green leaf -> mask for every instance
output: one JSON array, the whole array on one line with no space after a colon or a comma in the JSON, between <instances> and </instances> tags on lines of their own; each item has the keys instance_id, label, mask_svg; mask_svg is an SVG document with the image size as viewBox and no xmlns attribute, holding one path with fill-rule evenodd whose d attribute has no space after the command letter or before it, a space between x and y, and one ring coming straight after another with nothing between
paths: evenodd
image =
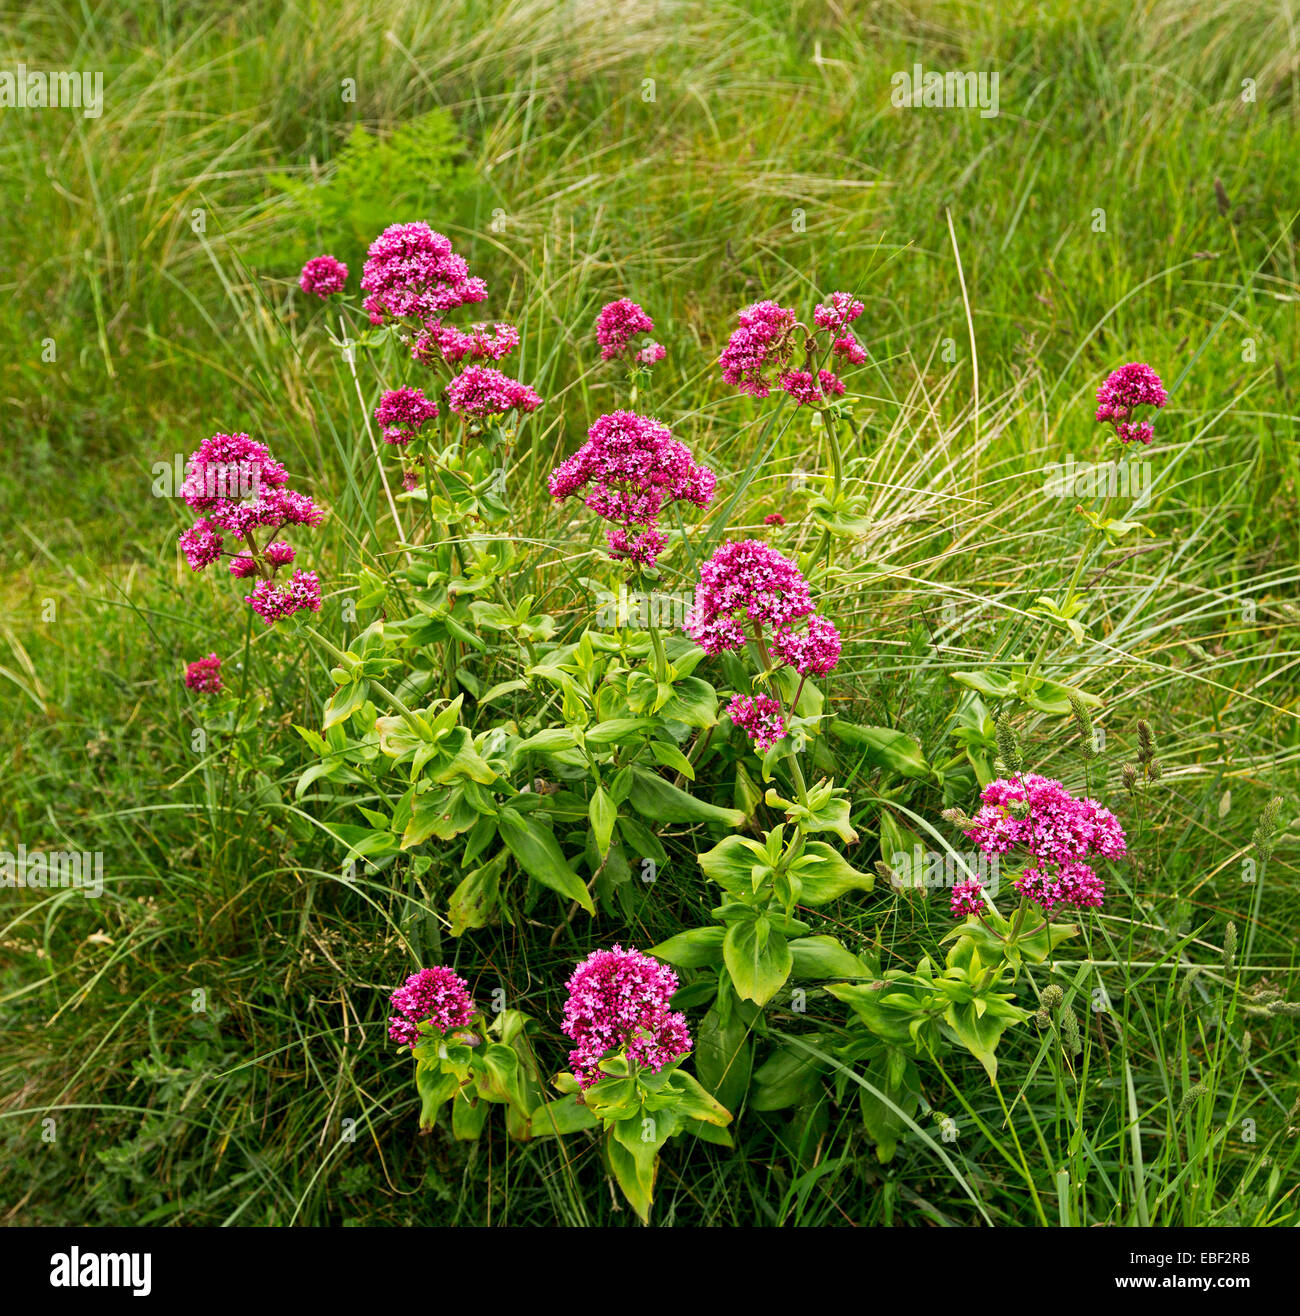
<instances>
[{"instance_id":1,"label":"green leaf","mask_svg":"<svg viewBox=\"0 0 1300 1316\"><path fill-rule=\"evenodd\" d=\"M795 863L794 870L801 884L800 903L815 906L827 903L851 890L872 891L876 876L854 869L835 849L823 842L811 841L806 844L803 855Z\"/></svg>"},{"instance_id":2,"label":"green leaf","mask_svg":"<svg viewBox=\"0 0 1300 1316\"><path fill-rule=\"evenodd\" d=\"M585 1104L579 1104L575 1095L567 1095L538 1107L532 1113L530 1125L533 1138L548 1136L562 1136L575 1132L599 1127L599 1120Z\"/></svg>"},{"instance_id":3,"label":"green leaf","mask_svg":"<svg viewBox=\"0 0 1300 1316\"><path fill-rule=\"evenodd\" d=\"M614 828L618 815L617 807L603 786L598 785L592 795L589 807L589 821L596 839L599 855L603 859L610 849Z\"/></svg>"},{"instance_id":4,"label":"green leaf","mask_svg":"<svg viewBox=\"0 0 1300 1316\"><path fill-rule=\"evenodd\" d=\"M353 714L363 707L369 695L369 681L359 680L344 686L333 695L326 705L322 729L327 730L334 725L345 721Z\"/></svg>"},{"instance_id":5,"label":"green leaf","mask_svg":"<svg viewBox=\"0 0 1300 1316\"><path fill-rule=\"evenodd\" d=\"M451 923L450 934L459 938L467 929L487 927L493 920L498 906L500 882L509 852L503 849L485 864L466 875L449 897L448 915Z\"/></svg>"},{"instance_id":6,"label":"green leaf","mask_svg":"<svg viewBox=\"0 0 1300 1316\"><path fill-rule=\"evenodd\" d=\"M785 983L793 967L793 957L785 937L774 930L768 918L761 916L730 924L726 931L723 946L724 961L738 995L761 1006L766 1004Z\"/></svg>"},{"instance_id":7,"label":"green leaf","mask_svg":"<svg viewBox=\"0 0 1300 1316\"><path fill-rule=\"evenodd\" d=\"M654 957L683 968L712 967L720 966L724 960L722 951L725 929L720 926L710 926L683 931L645 952Z\"/></svg>"},{"instance_id":8,"label":"green leaf","mask_svg":"<svg viewBox=\"0 0 1300 1316\"><path fill-rule=\"evenodd\" d=\"M511 809L503 809L497 821L501 837L523 870L532 878L570 900L575 901L590 914L595 914L593 901L583 882L565 860L559 845L551 831L534 819L528 818Z\"/></svg>"},{"instance_id":9,"label":"green leaf","mask_svg":"<svg viewBox=\"0 0 1300 1316\"><path fill-rule=\"evenodd\" d=\"M680 1088L680 1095L676 1098L673 1109L676 1115L721 1127L731 1123L732 1114L705 1089L695 1077L683 1070L678 1069L673 1072L672 1081L674 1086Z\"/></svg>"},{"instance_id":10,"label":"green leaf","mask_svg":"<svg viewBox=\"0 0 1300 1316\"><path fill-rule=\"evenodd\" d=\"M675 746L663 741L656 740L650 742L651 754L660 765L678 772L690 780L695 780L695 772L687 757Z\"/></svg>"},{"instance_id":11,"label":"green leaf","mask_svg":"<svg viewBox=\"0 0 1300 1316\"><path fill-rule=\"evenodd\" d=\"M417 1090L421 1100L419 1126L423 1129L433 1127L439 1109L456 1094L460 1086L460 1080L456 1073L447 1068L438 1060L419 1060L417 1064L416 1078Z\"/></svg>"},{"instance_id":12,"label":"green leaf","mask_svg":"<svg viewBox=\"0 0 1300 1316\"><path fill-rule=\"evenodd\" d=\"M821 935L797 938L787 942L792 958L792 976L803 978L872 978L876 976L871 966L865 964L834 938Z\"/></svg>"},{"instance_id":13,"label":"green leaf","mask_svg":"<svg viewBox=\"0 0 1300 1316\"><path fill-rule=\"evenodd\" d=\"M661 716L697 728L706 729L718 723L717 696L714 687L702 679L693 677L682 677L673 684L671 696L660 709Z\"/></svg>"},{"instance_id":14,"label":"green leaf","mask_svg":"<svg viewBox=\"0 0 1300 1316\"><path fill-rule=\"evenodd\" d=\"M916 741L899 731L885 727L859 725L835 718L830 724L831 735L860 750L868 763L912 778L926 778L930 772L930 766Z\"/></svg>"},{"instance_id":15,"label":"green leaf","mask_svg":"<svg viewBox=\"0 0 1300 1316\"><path fill-rule=\"evenodd\" d=\"M731 827L738 827L744 823L745 815L739 810L720 807L699 799L678 788L656 774L634 766L629 802L639 815L657 824L707 822L718 823Z\"/></svg>"}]
</instances>

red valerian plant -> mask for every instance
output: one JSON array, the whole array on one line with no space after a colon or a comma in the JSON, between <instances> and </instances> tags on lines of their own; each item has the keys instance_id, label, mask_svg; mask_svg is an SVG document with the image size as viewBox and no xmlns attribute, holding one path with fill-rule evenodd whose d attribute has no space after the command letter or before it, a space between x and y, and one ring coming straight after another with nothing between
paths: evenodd
<instances>
[{"instance_id":1,"label":"red valerian plant","mask_svg":"<svg viewBox=\"0 0 1300 1316\"><path fill-rule=\"evenodd\" d=\"M1023 970L1080 928L1051 920L1059 910L1094 910L1106 895L1102 873L1128 849L1121 823L1104 805L1009 760L993 771L981 757L987 712L970 691L1055 715L1035 671L974 673L954 717L970 751L933 762L901 728L860 726L832 713L819 683L842 670L841 618L823 600L847 596L860 575L832 556L833 543L862 539L873 506L849 491L863 467L843 460L836 427L854 407L844 376L867 361L861 299L834 291L807 315L768 297L745 307L717 359L722 380L746 397L790 402L791 429L829 455L808 496L765 516L791 555L716 522L698 552L689 528L670 538L670 521L703 522L727 477L683 421L664 422L635 396L664 351L647 310L626 296L603 305L583 352L626 370L626 402L593 417L576 451L557 453L547 487L557 504L577 498L602 522L614 574L651 596L648 621L603 613L601 580L578 574L568 599L546 559L554 537L526 538L506 499L512 447L544 399L506 364L511 357L547 360L507 321L455 322L489 295L450 240L423 223L393 224L371 244L361 279L365 316L340 299L341 347L377 351L373 393L353 370L404 562L380 552L359 574L358 603L375 617L344 649L308 631L336 661L320 732L303 731L318 758L299 783L339 809L358 807L367 825L343 824L344 861L411 871L470 966L481 929L564 917L552 938L580 936L585 917L633 927L665 899L654 874L698 841L699 874L722 894L706 904L708 926L685 928L644 953L621 944L577 954L560 1018L570 1068L551 1079L560 1097L544 1103L526 1015L506 1009L487 1017L473 1001L474 972L424 966L392 994L387 1036L414 1059L423 1128L450 1107L452 1136L477 1138L490 1104L503 1104L513 1138L595 1134L608 1172L644 1220L665 1141L682 1133L730 1146L728 1109L819 1108L843 1074L870 1074L861 1116L883 1161L919 1108L922 1066L960 1045L993 1075L1002 1031L1031 1017L1013 999ZM823 909L874 890L875 876L852 865L844 847L880 844L882 857L926 800L972 799L978 785L981 808L962 828L983 854L1018 861L1016 919L1005 921L978 879L953 888L952 911L965 920L914 967L885 966L866 938L847 944ZM247 436L213 436L196 466L230 463L259 487L230 497L194 484L185 495L202 518L181 540L196 571L225 555L266 620L320 605L316 580L277 578L295 556L281 528L320 521L316 505L287 488L287 472ZM832 1062L789 1050L763 1013L775 1002L785 1021L802 1015L810 986L848 1004L853 1027L836 1030ZM1125 443L1150 441L1135 409L1166 405L1156 372L1135 363L1102 384L1097 415ZM661 627L656 585L673 577L677 552L699 572L689 609ZM319 297L341 294L348 271L322 256L303 270L302 289ZM838 787L835 742L860 750L859 771ZM385 462L400 460L405 493L389 492ZM1079 572L1056 618L1072 620ZM349 315L370 324L348 337ZM762 756L759 787L750 745Z\"/></svg>"},{"instance_id":2,"label":"red valerian plant","mask_svg":"<svg viewBox=\"0 0 1300 1316\"><path fill-rule=\"evenodd\" d=\"M268 626L302 610L320 611L320 587L317 574L296 569L288 583L277 581L278 571L294 561L295 549L276 535L287 526L317 526L324 511L308 496L288 488L286 468L272 458L267 447L243 434L216 434L204 441L190 458L181 492L189 507L204 514L191 528L180 535L179 543L193 572L201 571L224 555L230 558L229 573L239 578L257 578L246 600ZM234 554L225 550L226 536L242 547Z\"/></svg>"}]
</instances>

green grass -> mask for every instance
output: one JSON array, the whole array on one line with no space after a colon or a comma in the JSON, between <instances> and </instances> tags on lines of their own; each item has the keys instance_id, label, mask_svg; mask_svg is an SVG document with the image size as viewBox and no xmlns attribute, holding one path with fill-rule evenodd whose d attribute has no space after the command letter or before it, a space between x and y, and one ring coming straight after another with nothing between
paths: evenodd
<instances>
[{"instance_id":1,"label":"green grass","mask_svg":"<svg viewBox=\"0 0 1300 1316\"><path fill-rule=\"evenodd\" d=\"M552 909L452 942L406 873L346 885L322 822L350 815L343 802L293 797L307 754L292 725L318 725L329 666L283 635L251 630L229 584L191 577L173 547L184 509L150 493L152 470L218 429L263 436L333 513L309 547L330 593L322 628L341 638L339 602L394 541L362 416L382 384L364 363L358 385L324 334L339 325L295 290L302 260L329 249L358 271L374 221L426 218L451 236L492 288L488 313L521 326L519 373L545 396L512 475L534 590L566 629L581 620L592 527L545 498L544 475L597 414L621 401L613 373L594 368L589 326L603 301L629 294L650 309L670 350L648 402L740 494L729 527L790 515L781 548L807 540L790 474L823 467L807 422L729 398L711 366L741 304L850 287L866 302L851 473L871 509L856 582L833 602L850 644L830 694L846 717L902 728L936 760L951 754L952 671L1006 661L1029 645L1028 605L1067 576L1085 533L1069 502L1040 497L1044 464L1094 452L1091 391L1121 360L1151 360L1172 387L1152 458L1151 537L1090 573L1102 638L1052 665L1104 699L1109 792L1142 716L1154 723L1166 769L1118 894L1065 961L1087 1029L1077 1080L1050 1035L1009 1034L996 1092L973 1062L926 1074L926 1107L959 1121L955 1144L928 1118L888 1165L876 1164L850 1097L783 1119L743 1114L743 1154L670 1147L654 1217L659 1224L1295 1223L1296 1020L1260 1014L1248 997L1264 986L1296 998L1297 861L1284 837L1258 886L1240 880L1260 807L1274 793L1297 815L1296 534L1296 40L1284 6L779 4L249 3L232 14L174 3L0 10L2 66L104 69L106 112L0 111L0 260L9 308L0 325L6 459L0 475L0 714L4 722L0 842L105 851L104 899L5 892L0 923L0 1130L8 1223L361 1224L624 1223L585 1143L463 1146L417 1135L414 1087L383 1037L385 994L421 958L441 957L542 1020L545 1063L560 1066L559 984L577 957L621 936L643 947L708 916L691 834L672 835L665 875L628 916L560 932ZM833 907L836 934L879 946L887 966L914 964L951 926L946 909L883 890ZM213 650L247 666L251 724L237 755L193 750L197 709L179 681L183 661ZM999 69L1001 116L890 107L890 74L919 60L929 69ZM1075 732L1037 716L1024 729L1040 770L1083 785ZM855 790L860 868L876 857L874 784L845 751L838 776ZM1230 918L1251 944L1239 972L1223 973L1218 950ZM394 145L347 175L356 125ZM464 147L445 157L425 115L449 113ZM839 1029L844 1012L823 998L809 1003L819 1027ZM933 792L908 804L933 824L948 801ZM776 1010L774 1030L802 1037L806 1020ZM1082 1009L1102 987L1110 1012Z\"/></svg>"}]
</instances>

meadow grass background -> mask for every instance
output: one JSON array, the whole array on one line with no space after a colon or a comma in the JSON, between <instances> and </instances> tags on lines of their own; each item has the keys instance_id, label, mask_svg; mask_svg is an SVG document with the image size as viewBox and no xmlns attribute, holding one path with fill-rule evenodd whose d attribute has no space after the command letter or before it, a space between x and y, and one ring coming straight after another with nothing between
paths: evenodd
<instances>
[{"instance_id":1,"label":"meadow grass background","mask_svg":"<svg viewBox=\"0 0 1300 1316\"><path fill-rule=\"evenodd\" d=\"M1173 392L1159 423L1143 554L1112 553L1093 589L1100 639L1048 665L1105 699L1112 790L1139 716L1154 723L1168 775L1139 828L1145 848L1076 958L1082 992L1105 987L1112 1012L1089 1020L1091 1068L1082 1089L1059 1092L1031 1029L1003 1042L1004 1092L1022 1095L1009 1127L976 1065L933 1076L926 1100L963 1122L952 1173L919 1138L878 1166L849 1102L810 1150L780 1121L746 1116L742 1154L669 1146L656 1223L1039 1223L1282 1223L1294 1220L1298 1063L1294 1018L1248 1016L1217 951L1230 918L1253 938L1241 861L1264 800L1282 794L1284 822L1297 814L1296 247L1300 49L1289 4L781 4L469 2L198 5L174 3L6 5L0 12L0 67L103 69L105 113L0 111L0 372L5 460L0 471L0 835L5 845L105 851L105 897L6 892L0 912L0 1201L6 1223L356 1224L625 1223L583 1147L419 1139L408 1067L383 1040L385 992L412 970L404 933L440 934L402 880L346 887L319 808L292 795L307 753L292 724L317 725L328 665L280 635L252 632L228 582L193 578L174 547L185 509L151 494L152 470L218 429L263 437L333 514L304 546L335 604L392 541L354 382L324 332L338 321L295 289L302 261L328 250L359 271L367 242L387 223L423 217L451 236L492 289L486 313L522 327L518 372L545 395L511 479L524 537L542 546L535 586L565 620L580 606L565 559L594 541L545 497L544 473L621 394L614 373L594 368L590 323L602 302L627 294L649 308L670 351L647 402L741 495L730 528L782 509L802 539L790 473L821 468L807 422L729 398L712 365L740 306L763 295L803 303L842 286L865 300L852 473L873 514L859 557L871 577L834 601L851 643L831 693L843 717L902 728L941 760L956 692L946 673L1025 651L1032 598L1060 584L1084 535L1067 502L1041 497L1044 464L1096 451L1091 397L1101 376L1126 359L1153 362ZM543 1021L551 1066L562 1063L558 985L575 959L620 935L647 946L709 909L686 837L636 928L492 929L442 947L449 961L489 973ZM249 679L267 698L239 756L196 756L182 662L214 650L237 663L251 634ZM1296 995L1297 855L1285 837L1268 867L1244 983ZM881 890L836 915L902 967L929 950L950 924L945 908ZM1000 115L891 107L891 74L923 66L1000 72ZM1078 777L1077 736L1063 720L1030 716L1024 727L1041 770ZM859 867L870 867L878 804L847 762L841 776L861 788ZM382 384L361 366L369 406Z\"/></svg>"}]
</instances>

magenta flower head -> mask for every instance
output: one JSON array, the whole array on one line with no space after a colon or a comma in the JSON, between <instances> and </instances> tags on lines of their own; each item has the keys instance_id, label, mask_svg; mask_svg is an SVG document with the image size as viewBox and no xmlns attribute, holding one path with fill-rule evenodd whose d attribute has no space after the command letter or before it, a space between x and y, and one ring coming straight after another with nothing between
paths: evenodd
<instances>
[{"instance_id":1,"label":"magenta flower head","mask_svg":"<svg viewBox=\"0 0 1300 1316\"><path fill-rule=\"evenodd\" d=\"M739 326L732 334L719 359L724 381L757 398L766 398L770 392L770 376L788 363L795 346L796 312L769 299L755 303L739 312Z\"/></svg>"},{"instance_id":2,"label":"magenta flower head","mask_svg":"<svg viewBox=\"0 0 1300 1316\"><path fill-rule=\"evenodd\" d=\"M447 386L447 399L451 409L464 416L480 420L502 415L514 410L529 413L540 407L542 399L532 388L509 378L494 368L470 365Z\"/></svg>"},{"instance_id":3,"label":"magenta flower head","mask_svg":"<svg viewBox=\"0 0 1300 1316\"><path fill-rule=\"evenodd\" d=\"M614 360L627 354L631 341L636 334L653 332L653 321L640 305L625 297L612 302L603 307L596 320L595 332L603 360Z\"/></svg>"},{"instance_id":4,"label":"magenta flower head","mask_svg":"<svg viewBox=\"0 0 1300 1316\"><path fill-rule=\"evenodd\" d=\"M678 985L677 975L667 966L638 951L615 945L612 950L597 950L579 964L567 982L568 998L563 1012L562 1031L576 1044L569 1056L570 1068L582 1088L588 1088L603 1077L597 1063L608 1054L625 1048L629 1061L655 1072L690 1053L692 1042L684 1015L670 1010L669 1002Z\"/></svg>"},{"instance_id":5,"label":"magenta flower head","mask_svg":"<svg viewBox=\"0 0 1300 1316\"><path fill-rule=\"evenodd\" d=\"M288 488L286 468L272 458L267 448L244 434L217 434L202 442L190 459L180 493L191 507L206 514L178 538L192 571L203 570L224 554L225 535L229 535L239 548L230 555L230 573L238 578L259 578L247 600L268 625L302 609L320 610L320 587L316 574L297 571L287 586L274 583L278 570L292 562L295 555L292 545L274 538L285 525L316 526L324 512L310 497ZM259 550L257 537L260 530L268 530L267 541Z\"/></svg>"},{"instance_id":6,"label":"magenta flower head","mask_svg":"<svg viewBox=\"0 0 1300 1316\"><path fill-rule=\"evenodd\" d=\"M658 342L650 341L636 353L635 360L638 365L645 367L655 364L666 356L666 348Z\"/></svg>"},{"instance_id":7,"label":"magenta flower head","mask_svg":"<svg viewBox=\"0 0 1300 1316\"><path fill-rule=\"evenodd\" d=\"M667 540L661 532L652 527L637 534L621 527L610 530L606 536L611 557L617 561L625 561L647 569L654 566L667 545Z\"/></svg>"},{"instance_id":8,"label":"magenta flower head","mask_svg":"<svg viewBox=\"0 0 1300 1316\"><path fill-rule=\"evenodd\" d=\"M953 917L962 918L971 915L982 916L988 913L988 907L982 897L983 885L978 879L972 879L967 881L953 884L950 905Z\"/></svg>"},{"instance_id":9,"label":"magenta flower head","mask_svg":"<svg viewBox=\"0 0 1300 1316\"><path fill-rule=\"evenodd\" d=\"M1100 423L1113 424L1117 436L1122 443L1138 441L1148 445L1153 439L1153 427L1149 421L1134 422L1131 415L1138 406L1149 406L1157 410L1163 408L1169 398L1160 378L1153 368L1144 363L1128 363L1111 373L1098 389L1095 419Z\"/></svg>"},{"instance_id":10,"label":"magenta flower head","mask_svg":"<svg viewBox=\"0 0 1300 1316\"><path fill-rule=\"evenodd\" d=\"M302 269L300 277L300 286L303 292L314 295L323 300L342 291L348 276L348 269L346 265L330 255L322 255L308 261Z\"/></svg>"},{"instance_id":11,"label":"magenta flower head","mask_svg":"<svg viewBox=\"0 0 1300 1316\"><path fill-rule=\"evenodd\" d=\"M320 583L316 573L296 570L286 584L278 584L272 579L259 579L252 592L245 600L269 627L301 610L319 612L321 605Z\"/></svg>"},{"instance_id":12,"label":"magenta flower head","mask_svg":"<svg viewBox=\"0 0 1300 1316\"><path fill-rule=\"evenodd\" d=\"M418 1024L426 1021L433 1029L442 1034L469 1024L475 1012L466 982L447 967L435 967L418 971L391 994L390 1003L396 1014L389 1018L388 1037L399 1045L416 1046L422 1037Z\"/></svg>"},{"instance_id":13,"label":"magenta flower head","mask_svg":"<svg viewBox=\"0 0 1300 1316\"><path fill-rule=\"evenodd\" d=\"M1073 797L1059 781L1027 773L1020 778L994 780L981 793L982 806L964 833L987 855L999 856L1015 852L1023 857L1026 866L1014 886L1047 912L1058 904L1080 908L1098 907L1105 898L1104 882L1086 861L1096 857L1119 859L1126 855L1126 837L1115 815L1092 799Z\"/></svg>"},{"instance_id":14,"label":"magenta flower head","mask_svg":"<svg viewBox=\"0 0 1300 1316\"><path fill-rule=\"evenodd\" d=\"M519 330L508 323L474 323L465 330L435 321L430 323L414 339L411 355L414 359L426 364L433 364L440 360L453 365L465 361L494 361L503 359L518 347L520 340Z\"/></svg>"},{"instance_id":15,"label":"magenta flower head","mask_svg":"<svg viewBox=\"0 0 1300 1316\"><path fill-rule=\"evenodd\" d=\"M814 322L821 330L838 331L844 329L862 315L865 308L863 303L845 292L832 292L829 297L829 305L818 306L814 312Z\"/></svg>"},{"instance_id":16,"label":"magenta flower head","mask_svg":"<svg viewBox=\"0 0 1300 1316\"><path fill-rule=\"evenodd\" d=\"M726 714L736 726L741 727L760 752L765 752L785 736L786 725L780 702L771 696L760 694L755 696L737 695L732 698L726 710Z\"/></svg>"},{"instance_id":17,"label":"magenta flower head","mask_svg":"<svg viewBox=\"0 0 1300 1316\"><path fill-rule=\"evenodd\" d=\"M685 632L709 654L742 649L746 640L745 622L749 622L752 635L758 638L764 625L776 631L814 612L809 585L795 564L760 540L724 542L703 565L694 599L686 619Z\"/></svg>"},{"instance_id":18,"label":"magenta flower head","mask_svg":"<svg viewBox=\"0 0 1300 1316\"><path fill-rule=\"evenodd\" d=\"M797 405L809 405L820 408L826 406L829 396L844 395L845 385L832 371L822 369L814 376L810 371L802 370L785 371L778 378L778 387L793 398Z\"/></svg>"},{"instance_id":19,"label":"magenta flower head","mask_svg":"<svg viewBox=\"0 0 1300 1316\"><path fill-rule=\"evenodd\" d=\"M219 693L223 687L220 671L221 661L215 653L210 653L207 657L188 663L185 675L185 683L188 688L197 692L209 695Z\"/></svg>"},{"instance_id":20,"label":"magenta flower head","mask_svg":"<svg viewBox=\"0 0 1300 1316\"><path fill-rule=\"evenodd\" d=\"M618 411L599 417L589 429L585 444L550 474L547 487L558 501L583 492L586 505L599 516L622 527L608 535L613 554L652 566L665 542L655 527L666 504L686 501L701 509L709 507L715 491L716 477L710 469L696 463L687 447L672 437L671 431L658 420L626 411ZM636 530L657 533L638 535L636 551L629 547Z\"/></svg>"},{"instance_id":21,"label":"magenta flower head","mask_svg":"<svg viewBox=\"0 0 1300 1316\"><path fill-rule=\"evenodd\" d=\"M376 422L381 426L385 442L396 445L405 445L415 438L419 430L427 421L437 417L439 408L418 388L404 387L386 392L382 397L374 413Z\"/></svg>"},{"instance_id":22,"label":"magenta flower head","mask_svg":"<svg viewBox=\"0 0 1300 1316\"><path fill-rule=\"evenodd\" d=\"M458 306L483 301L488 293L483 279L470 277L465 259L453 252L451 241L422 222L391 225L370 246L361 281L361 290L368 294L363 304L373 325L395 320L437 321L446 312Z\"/></svg>"},{"instance_id":23,"label":"magenta flower head","mask_svg":"<svg viewBox=\"0 0 1300 1316\"><path fill-rule=\"evenodd\" d=\"M800 631L788 626L778 629L772 641L771 652L779 660L795 668L801 676L827 676L834 670L840 658L842 643L838 630L830 621L813 613L808 619L806 628Z\"/></svg>"}]
</instances>

